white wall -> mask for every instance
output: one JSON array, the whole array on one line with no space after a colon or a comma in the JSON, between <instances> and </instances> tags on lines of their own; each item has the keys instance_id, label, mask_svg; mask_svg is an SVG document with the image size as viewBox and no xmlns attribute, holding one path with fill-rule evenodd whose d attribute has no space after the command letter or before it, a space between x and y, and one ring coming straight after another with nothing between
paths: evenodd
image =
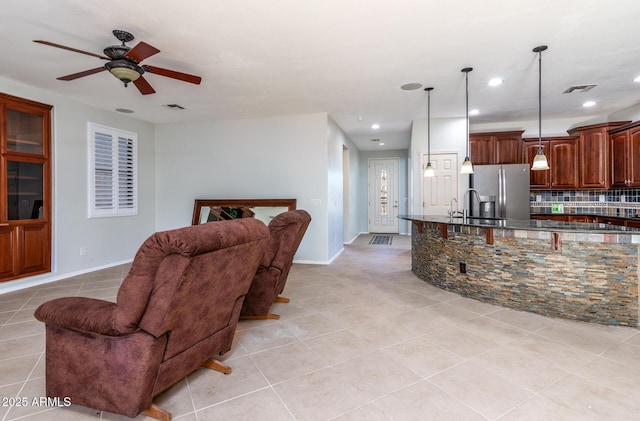
<instances>
[{"instance_id":1,"label":"white wall","mask_svg":"<svg viewBox=\"0 0 640 421\"><path fill-rule=\"evenodd\" d=\"M330 192L327 174L328 162L328 117L326 113L254 119L156 125L156 227L161 230L190 225L195 199L256 198L296 198L298 208L307 210L311 215L312 221L296 255L296 262L326 263L332 256L333 249L328 240L341 235L342 227L329 226L328 213L336 213ZM311 206L311 199L319 199L320 206Z\"/></svg>"},{"instance_id":2,"label":"white wall","mask_svg":"<svg viewBox=\"0 0 640 421\"><path fill-rule=\"evenodd\" d=\"M344 237L344 176L343 172L344 168L343 161L344 155L343 150L345 143L346 135L333 120L329 118L327 127L328 131L328 155L327 168L328 226L329 231L328 244L328 255L331 261L343 251Z\"/></svg>"},{"instance_id":3,"label":"white wall","mask_svg":"<svg viewBox=\"0 0 640 421\"><path fill-rule=\"evenodd\" d=\"M53 204L53 254L52 259L53 273L0 283L0 294L6 292L62 278L131 260L140 245L155 229L155 198L154 133L152 125L118 113L95 108L43 91L0 78L0 92L53 105L52 119L53 133L52 140ZM87 219L88 194L87 189L87 120L137 133L139 142L139 215L130 217ZM86 247L86 256L80 256L80 247Z\"/></svg>"},{"instance_id":4,"label":"white wall","mask_svg":"<svg viewBox=\"0 0 640 421\"><path fill-rule=\"evenodd\" d=\"M612 114L608 116L608 121L636 121L640 120L640 103L631 107L624 109Z\"/></svg>"},{"instance_id":5,"label":"white wall","mask_svg":"<svg viewBox=\"0 0 640 421\"><path fill-rule=\"evenodd\" d=\"M367 183L366 174L364 180L362 177L361 167L362 167L361 153L351 141L348 141L346 145L349 150L348 177L348 199L349 203L348 210L348 215L344 215L347 228L344 234L344 239L345 243L350 243L362 232L361 227L362 220L360 210L364 207L366 210L367 203L362 201L360 192L366 189Z\"/></svg>"}]
</instances>

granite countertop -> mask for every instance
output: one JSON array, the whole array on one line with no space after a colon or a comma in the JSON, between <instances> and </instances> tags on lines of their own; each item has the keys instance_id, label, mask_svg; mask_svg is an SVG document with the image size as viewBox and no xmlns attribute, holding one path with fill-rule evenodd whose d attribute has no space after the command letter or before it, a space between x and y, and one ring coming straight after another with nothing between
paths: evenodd
<instances>
[{"instance_id":1,"label":"granite countertop","mask_svg":"<svg viewBox=\"0 0 640 421\"><path fill-rule=\"evenodd\" d=\"M603 223L592 223L570 222L547 220L538 220L494 219L470 217L465 220L461 217L450 218L449 216L433 215L399 215L398 218L400 219L418 222L427 222L451 225L503 229L540 231L610 234L631 234L640 235L640 229Z\"/></svg>"}]
</instances>

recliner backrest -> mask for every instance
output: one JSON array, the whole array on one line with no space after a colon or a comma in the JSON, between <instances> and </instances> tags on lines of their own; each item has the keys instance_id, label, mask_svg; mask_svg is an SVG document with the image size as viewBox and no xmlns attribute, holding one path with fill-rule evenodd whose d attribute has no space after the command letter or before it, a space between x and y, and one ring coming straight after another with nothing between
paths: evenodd
<instances>
[{"instance_id":1,"label":"recliner backrest","mask_svg":"<svg viewBox=\"0 0 640 421\"><path fill-rule=\"evenodd\" d=\"M116 318L121 318L121 325L144 330L157 337L171 331L165 359L223 328L228 325L229 315L238 314L242 300L250 284L252 267L245 263L259 259L264 250L249 243L256 238L256 231L265 231L264 223L254 219L244 219L231 223L221 222L156 233L146 240L137 252L128 275L124 280L118 293ZM244 283L235 280L244 279Z\"/></svg>"}]
</instances>

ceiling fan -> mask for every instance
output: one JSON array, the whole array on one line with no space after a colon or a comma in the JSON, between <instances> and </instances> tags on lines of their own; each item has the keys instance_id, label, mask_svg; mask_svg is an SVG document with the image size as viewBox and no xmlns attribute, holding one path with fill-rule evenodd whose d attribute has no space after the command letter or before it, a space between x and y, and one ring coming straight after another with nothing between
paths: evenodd
<instances>
[{"instance_id":1,"label":"ceiling fan","mask_svg":"<svg viewBox=\"0 0 640 421\"><path fill-rule=\"evenodd\" d=\"M124 43L132 41L134 37L131 33L121 30L114 30L113 35L123 44L108 46L103 51L105 55L101 55L42 40L34 40L34 42L92 56L107 61L103 66L56 78L60 80L69 81L106 70L123 82L125 87L132 81L142 95L154 94L156 92L142 75L146 72L155 74L195 84L200 84L201 77L153 66L139 64L145 59L161 51L144 42L139 42L133 49Z\"/></svg>"}]
</instances>

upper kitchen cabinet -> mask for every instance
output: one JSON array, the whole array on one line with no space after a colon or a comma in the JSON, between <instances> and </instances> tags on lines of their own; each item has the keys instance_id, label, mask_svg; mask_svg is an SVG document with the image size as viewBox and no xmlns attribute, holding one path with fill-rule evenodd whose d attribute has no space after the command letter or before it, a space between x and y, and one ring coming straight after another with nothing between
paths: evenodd
<instances>
[{"instance_id":1,"label":"upper kitchen cabinet","mask_svg":"<svg viewBox=\"0 0 640 421\"><path fill-rule=\"evenodd\" d=\"M565 190L576 189L578 184L578 148L576 136L562 136L560 137L548 137L542 138L542 148L544 153L547 157L550 169L538 171L530 171L530 188L533 190L554 189ZM524 155L525 161L531 165L538 151L539 143L537 139L524 140Z\"/></svg>"},{"instance_id":2,"label":"upper kitchen cabinet","mask_svg":"<svg viewBox=\"0 0 640 421\"><path fill-rule=\"evenodd\" d=\"M579 177L578 188L583 189L607 189L611 187L610 155L610 148L608 131L629 123L627 120L623 122L611 122L579 127L569 130L569 135L578 135Z\"/></svg>"},{"instance_id":3,"label":"upper kitchen cabinet","mask_svg":"<svg viewBox=\"0 0 640 421\"><path fill-rule=\"evenodd\" d=\"M640 121L622 126L613 130L609 131L611 158L611 178L613 187L636 187L640 186Z\"/></svg>"},{"instance_id":4,"label":"upper kitchen cabinet","mask_svg":"<svg viewBox=\"0 0 640 421\"><path fill-rule=\"evenodd\" d=\"M0 194L2 198L0 205L0 282L41 273L49 272L51 268L51 174L50 155L51 135L50 106L0 93Z\"/></svg>"},{"instance_id":5,"label":"upper kitchen cabinet","mask_svg":"<svg viewBox=\"0 0 640 421\"><path fill-rule=\"evenodd\" d=\"M522 135L524 131L509 131L507 132L498 132L470 134L469 138L470 156L471 161L475 165L510 164L522 163Z\"/></svg>"}]
</instances>

